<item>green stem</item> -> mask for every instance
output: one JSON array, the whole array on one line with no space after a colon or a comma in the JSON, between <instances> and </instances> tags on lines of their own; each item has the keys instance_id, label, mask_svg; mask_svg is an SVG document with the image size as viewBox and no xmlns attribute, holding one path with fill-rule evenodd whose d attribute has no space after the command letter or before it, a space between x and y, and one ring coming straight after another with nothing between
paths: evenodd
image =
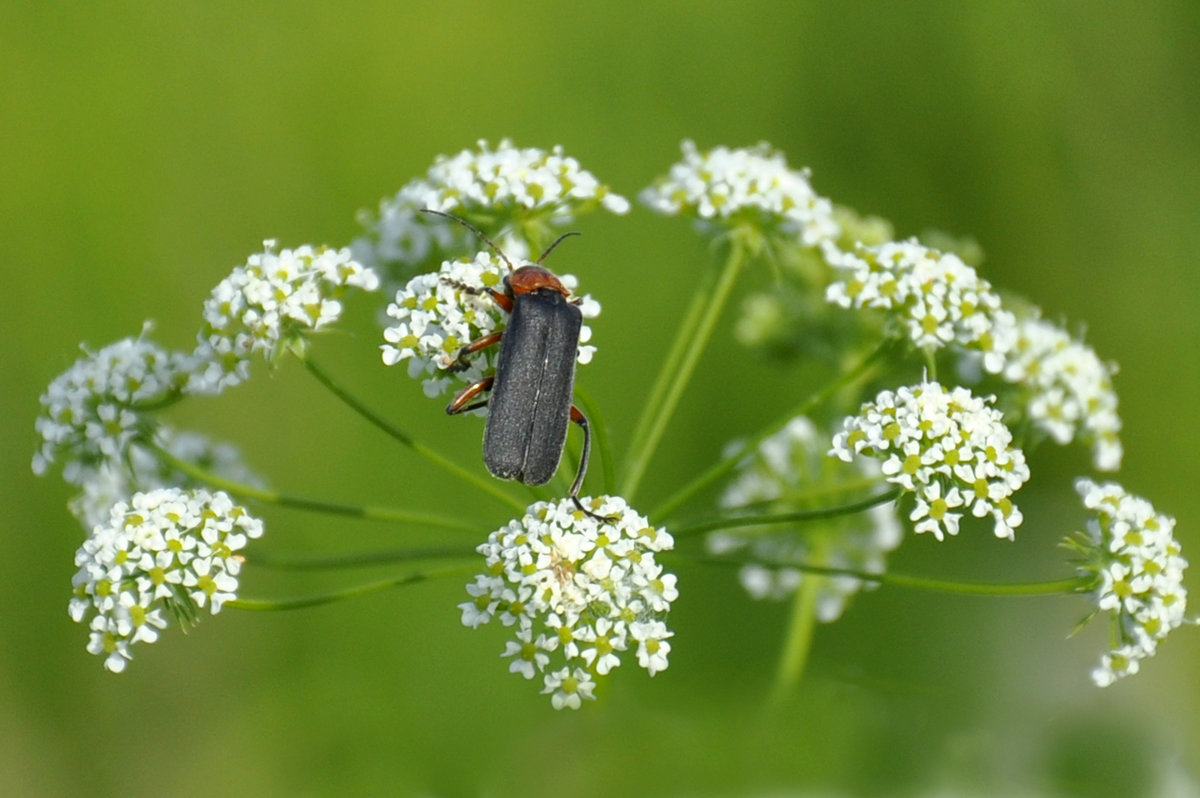
<instances>
[{"instance_id":1,"label":"green stem","mask_svg":"<svg viewBox=\"0 0 1200 798\"><path fill-rule=\"evenodd\" d=\"M332 603L341 600L357 597L403 585L418 583L436 578L468 574L477 570L477 566L472 565L418 572L327 593L293 599L273 600L240 598L227 601L223 606L239 609L258 611L278 611L304 608Z\"/></svg>"},{"instance_id":2,"label":"green stem","mask_svg":"<svg viewBox=\"0 0 1200 798\"><path fill-rule=\"evenodd\" d=\"M168 408L176 404L182 400L185 395L182 390L177 388L171 390L162 397L152 401L141 403L134 402L127 405L132 409L143 413L157 412Z\"/></svg>"},{"instance_id":3,"label":"green stem","mask_svg":"<svg viewBox=\"0 0 1200 798\"><path fill-rule=\"evenodd\" d=\"M428 547L385 550L323 557L319 556L298 556L276 555L257 553L248 557L249 564L257 567L284 570L330 570L362 567L437 559L461 558L475 555L475 547Z\"/></svg>"},{"instance_id":4,"label":"green stem","mask_svg":"<svg viewBox=\"0 0 1200 798\"><path fill-rule=\"evenodd\" d=\"M938 377L937 362L935 352L931 349L925 349L923 353L926 369L925 378L931 382L938 382Z\"/></svg>"},{"instance_id":5,"label":"green stem","mask_svg":"<svg viewBox=\"0 0 1200 798\"><path fill-rule=\"evenodd\" d=\"M695 329L703 313L707 301L712 295L718 274L714 269L707 269L697 286L666 357L659 369L651 390L642 408L641 414L634 428L630 446L631 452L640 447L648 432L655 409L661 405L672 375L678 371L678 366L688 342L690 331Z\"/></svg>"},{"instance_id":6,"label":"green stem","mask_svg":"<svg viewBox=\"0 0 1200 798\"><path fill-rule=\"evenodd\" d=\"M628 501L632 501L645 471L702 353L710 338L718 318L731 293L737 277L746 259L746 248L738 236L731 236L729 257L704 305L703 296L699 294L679 331L667 363L659 373L659 381L663 387L656 385L643 411L645 422L639 421L625 475L619 494ZM695 313L697 306L703 309Z\"/></svg>"},{"instance_id":7,"label":"green stem","mask_svg":"<svg viewBox=\"0 0 1200 798\"><path fill-rule=\"evenodd\" d=\"M884 492L853 503L825 508L779 513L755 514L721 517L688 525L670 530L672 536L677 540L698 535L717 530L749 526L760 526L818 520L854 514L896 500L902 492L902 488L894 487Z\"/></svg>"},{"instance_id":8,"label":"green stem","mask_svg":"<svg viewBox=\"0 0 1200 798\"><path fill-rule=\"evenodd\" d=\"M153 450L163 462L199 482L227 492L240 498L257 500L266 503L331 514L376 520L423 525L474 532L479 532L479 525L456 518L384 507L344 504L292 496L240 483L220 476L192 463L180 459L157 443L147 442L147 446Z\"/></svg>"},{"instance_id":9,"label":"green stem","mask_svg":"<svg viewBox=\"0 0 1200 798\"><path fill-rule=\"evenodd\" d=\"M331 377L311 360L306 358L302 361L308 371L323 385L345 404L369 422L414 452L441 468L471 484L514 509L524 512L526 505L511 496L491 481L454 463L413 438L406 433L371 410L335 383Z\"/></svg>"},{"instance_id":10,"label":"green stem","mask_svg":"<svg viewBox=\"0 0 1200 798\"><path fill-rule=\"evenodd\" d=\"M777 432L798 416L806 416L840 390L864 378L892 347L893 342L889 339L882 342L852 368L842 374L836 379L794 407L783 416L740 444L736 449L701 473L650 512L649 517L664 520L700 491L731 471L741 460L754 450L766 439Z\"/></svg>"},{"instance_id":11,"label":"green stem","mask_svg":"<svg viewBox=\"0 0 1200 798\"><path fill-rule=\"evenodd\" d=\"M816 621L816 601L821 579L803 579L793 598L788 628L777 671L774 692L774 698L777 702L785 698L800 681L811 647Z\"/></svg>"},{"instance_id":12,"label":"green stem","mask_svg":"<svg viewBox=\"0 0 1200 798\"><path fill-rule=\"evenodd\" d=\"M1023 596L1048 595L1078 592L1086 588L1086 581L1078 577L1043 582L1021 583L981 583L935 579L931 578L900 574L877 575L871 580L880 584L939 592L970 595L993 596ZM836 575L836 569L828 569L831 575Z\"/></svg>"},{"instance_id":13,"label":"green stem","mask_svg":"<svg viewBox=\"0 0 1200 798\"><path fill-rule=\"evenodd\" d=\"M787 563L786 567L808 574L837 577L852 577L864 582L938 592L965 595L994 596L1036 596L1074 593L1088 590L1090 580L1079 576L1049 581L1025 583L982 583L939 579L895 573L873 573L854 569L811 565L800 563ZM762 564L755 561L724 557L697 557L692 560L706 564L739 566L749 564Z\"/></svg>"}]
</instances>

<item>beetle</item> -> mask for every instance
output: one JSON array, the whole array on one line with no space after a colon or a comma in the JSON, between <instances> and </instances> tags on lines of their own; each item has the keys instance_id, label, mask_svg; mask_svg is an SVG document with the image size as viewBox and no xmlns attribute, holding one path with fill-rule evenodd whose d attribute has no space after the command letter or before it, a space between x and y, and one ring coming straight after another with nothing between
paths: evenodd
<instances>
[{"instance_id":1,"label":"beetle","mask_svg":"<svg viewBox=\"0 0 1200 798\"><path fill-rule=\"evenodd\" d=\"M553 242L535 262L515 268L500 248L466 220L433 209L421 209L427 213L449 218L470 230L500 257L509 270L503 279L503 291L453 283L458 290L488 295L510 315L505 329L473 340L461 348L450 370L466 368L469 356L493 345L500 345L493 374L471 383L457 393L445 410L450 416L486 406L488 410L483 440L483 459L491 475L536 486L548 483L560 465L569 425L573 421L583 431L583 444L577 473L568 495L578 509L593 517L578 499L589 461L591 437L587 418L572 401L578 346L582 320L579 298L573 298L556 275L541 264L565 238L579 233L566 233ZM477 400L485 392L489 398Z\"/></svg>"}]
</instances>

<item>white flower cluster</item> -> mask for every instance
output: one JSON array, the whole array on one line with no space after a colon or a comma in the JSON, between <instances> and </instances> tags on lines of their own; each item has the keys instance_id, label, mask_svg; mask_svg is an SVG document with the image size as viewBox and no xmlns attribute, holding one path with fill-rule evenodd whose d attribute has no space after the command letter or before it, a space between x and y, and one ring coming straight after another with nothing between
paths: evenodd
<instances>
[{"instance_id":1,"label":"white flower cluster","mask_svg":"<svg viewBox=\"0 0 1200 798\"><path fill-rule=\"evenodd\" d=\"M791 527L750 527L708 535L707 548L716 555L742 550L760 563L743 565L739 580L753 598L781 600L795 591L805 579L817 579L816 614L821 622L832 622L841 616L849 599L865 585L856 578L845 576L806 576L790 564L804 564L879 573L885 571L885 554L900 545L902 529L891 507L878 505L866 513ZM874 460L859 459L852 467L825 457L825 440L806 417L796 417L779 432L764 440L755 452L739 464L737 474L720 499L721 506L731 508L767 502L770 513L814 508L813 494L853 479L878 477L880 468Z\"/></svg>"},{"instance_id":2,"label":"white flower cluster","mask_svg":"<svg viewBox=\"0 0 1200 798\"><path fill-rule=\"evenodd\" d=\"M1187 564L1173 535L1175 519L1157 512L1144 498L1129 494L1117 483L1098 484L1086 478L1077 480L1076 487L1086 508L1096 515L1088 521L1087 531L1076 534L1068 543L1085 557L1080 572L1097 580L1095 599L1099 610L1111 613L1114 645L1091 675L1095 683L1102 687L1139 670L1139 661L1153 655L1159 642L1172 630L1188 620L1185 615L1187 592L1183 584L1183 574Z\"/></svg>"},{"instance_id":3,"label":"white flower cluster","mask_svg":"<svg viewBox=\"0 0 1200 798\"><path fill-rule=\"evenodd\" d=\"M577 160L564 154L561 145L548 151L536 148L518 148L505 138L494 150L482 139L475 149L467 149L451 157L439 156L424 177L409 182L394 197L382 200L377 214L361 213L360 219L368 234L354 243L355 255L368 263L416 266L435 256L455 255L469 247L470 234L448 219L421 213L423 208L470 217L476 212L502 220L496 229L504 226L504 222L526 222L535 217L551 227L569 223L574 216L600 206L617 215L629 212L629 202L598 181L593 174L581 168Z\"/></svg>"},{"instance_id":4,"label":"white flower cluster","mask_svg":"<svg viewBox=\"0 0 1200 798\"><path fill-rule=\"evenodd\" d=\"M81 492L69 501L69 508L86 530L107 522L113 505L118 501L127 500L135 491L191 484L191 478L168 465L152 452L135 442L128 449L121 463L107 463L95 469L86 469L87 476L79 484ZM178 459L192 463L218 476L246 485L263 486L265 481L244 464L239 450L231 444L213 441L204 435L189 431L179 431L159 424L155 433L155 442ZM74 462L64 473L81 474L86 471Z\"/></svg>"},{"instance_id":5,"label":"white flower cluster","mask_svg":"<svg viewBox=\"0 0 1200 798\"><path fill-rule=\"evenodd\" d=\"M873 402L864 403L858 415L845 418L844 429L835 436L830 454L849 462L857 452L883 461L882 470L888 481L915 495L916 505L910 516L917 532L931 532L940 541L945 534L956 535L963 512L968 509L977 518L992 515L996 537L1011 539L1023 516L1009 498L1030 478L1023 452L1012 446L1012 436L999 411L961 386L948 391L937 382L924 382L916 386L881 392Z\"/></svg>"},{"instance_id":6,"label":"white flower cluster","mask_svg":"<svg viewBox=\"0 0 1200 798\"><path fill-rule=\"evenodd\" d=\"M703 223L719 222L725 225L744 220L764 229L776 229L799 236L804 245L811 246L836 238L840 231L830 201L816 194L810 184L808 172L789 169L784 156L764 142L749 148L732 149L722 146L700 153L693 141L685 140L681 144L683 159L641 193L640 198L649 207L663 214L691 216Z\"/></svg>"},{"instance_id":7,"label":"white flower cluster","mask_svg":"<svg viewBox=\"0 0 1200 798\"><path fill-rule=\"evenodd\" d=\"M544 694L549 694L554 708L579 708L583 700L593 700L596 681L621 664L620 654L634 648L639 665L652 675L667 668L672 634L664 621L677 594L676 578L655 561L655 553L672 549L674 541L664 529L657 529L618 497L602 497L582 503L607 520L598 520L578 510L570 499L533 504L523 517L494 532L478 550L485 558L485 569L466 589L473 599L460 605L463 625L476 627L498 617L505 626L515 626L515 639L507 643L503 656L511 659L509 670L531 680L541 673Z\"/></svg>"},{"instance_id":8,"label":"white flower cluster","mask_svg":"<svg viewBox=\"0 0 1200 798\"><path fill-rule=\"evenodd\" d=\"M407 360L410 377L422 379L425 394L430 397L442 395L458 384L468 384L479 379L493 368L497 350L496 346L482 351L464 364L455 362L461 348L474 340L504 328L508 314L482 289L488 288L503 292L503 277L508 267L487 251L476 254L475 258L446 261L438 272L415 276L397 293L385 312L395 323L384 328L383 361L388 366ZM585 325L581 328L577 362L585 364L591 360L596 348L585 343L591 338L591 329ZM580 309L584 318L593 318L600 313L600 304L586 295L580 298ZM578 283L572 275L563 275L559 278L568 291L573 291ZM476 290L464 290L462 285Z\"/></svg>"},{"instance_id":9,"label":"white flower cluster","mask_svg":"<svg viewBox=\"0 0 1200 798\"><path fill-rule=\"evenodd\" d=\"M186 491L174 487L138 494L113 506L107 525L98 525L77 552L75 561L79 569L73 580L75 594L68 605L72 620L89 625L88 652L105 657L104 665L110 672L121 672L132 657L130 650L134 643L153 643L172 615L182 623L192 623L205 606L215 615L225 602L235 597L242 558L237 553L249 539L262 536L262 524L220 492Z\"/></svg>"},{"instance_id":10,"label":"white flower cluster","mask_svg":"<svg viewBox=\"0 0 1200 798\"><path fill-rule=\"evenodd\" d=\"M66 371L54 379L40 398L41 411L34 424L42 442L32 461L33 472L41 476L57 461L63 461L64 477L70 483L81 486L93 480L99 472L111 468L121 468L132 440L151 433L153 425L145 410L170 402L180 394L191 370L191 359L183 353L172 353L141 337L124 339L79 359Z\"/></svg>"},{"instance_id":11,"label":"white flower cluster","mask_svg":"<svg viewBox=\"0 0 1200 798\"><path fill-rule=\"evenodd\" d=\"M1030 421L1059 444L1066 444L1079 437L1092 443L1094 464L1099 470L1114 471L1120 468L1123 451L1119 436L1121 423L1117 410L1118 400L1112 384L1112 377L1116 372L1115 364L1102 362L1091 347L1073 339L1063 328L1037 318L1029 318L1018 323L1015 346L1008 356L1003 375L1006 380L1021 387L1026 394L1021 403Z\"/></svg>"},{"instance_id":12,"label":"white flower cluster","mask_svg":"<svg viewBox=\"0 0 1200 798\"><path fill-rule=\"evenodd\" d=\"M858 247L852 253L833 246L825 246L825 257L842 275L829 285L826 292L826 300L845 308L876 308L893 314L914 346L930 352L955 344L982 355L984 367L989 373L998 373L1004 368L1006 355L1015 343L1015 317L1001 306L1000 297L985 279L953 253L942 253L911 240Z\"/></svg>"},{"instance_id":13,"label":"white flower cluster","mask_svg":"<svg viewBox=\"0 0 1200 798\"><path fill-rule=\"evenodd\" d=\"M350 250L308 246L276 251L276 241L266 240L263 252L249 256L246 265L238 267L214 289L204 306L204 325L195 354L198 361L187 390L193 393L218 393L249 378L249 357L258 352L272 362L289 348L302 346L304 333L321 329L336 321L342 313L341 297L350 286L373 292L380 283L375 273L352 259Z\"/></svg>"},{"instance_id":14,"label":"white flower cluster","mask_svg":"<svg viewBox=\"0 0 1200 798\"><path fill-rule=\"evenodd\" d=\"M247 378L251 353L262 352L271 360L288 350L302 347L304 333L326 327L341 315L341 297L350 286L372 291L379 285L376 275L350 259L348 250L303 247L275 252L273 242L266 242L266 252L252 256L216 287L204 307L205 326L193 353L170 352L141 337L125 339L85 356L52 381L40 399L42 409L34 425L42 441L31 462L35 473L42 476L55 462L62 462L64 480L84 489L71 503L72 510L88 527L105 520L113 500L128 498L132 491L184 481L166 478L169 471L134 444L149 441L157 432L160 444L187 446L187 451L175 452L186 459L204 459L219 467L224 453L161 429L152 415L189 393L216 393Z\"/></svg>"}]
</instances>

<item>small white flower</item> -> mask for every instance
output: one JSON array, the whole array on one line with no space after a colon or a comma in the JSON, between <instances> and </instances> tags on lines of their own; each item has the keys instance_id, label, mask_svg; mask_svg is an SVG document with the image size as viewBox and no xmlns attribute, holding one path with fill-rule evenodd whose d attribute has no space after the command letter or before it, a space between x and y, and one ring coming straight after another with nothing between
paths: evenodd
<instances>
[{"instance_id":1,"label":"small white flower","mask_svg":"<svg viewBox=\"0 0 1200 798\"><path fill-rule=\"evenodd\" d=\"M948 493L943 498L941 483L933 480L917 497L916 505L908 519L915 522L914 532L930 532L939 540L943 540L943 534L957 535L961 513L950 512L963 506L963 499L957 487L951 487Z\"/></svg>"},{"instance_id":2,"label":"small white flower","mask_svg":"<svg viewBox=\"0 0 1200 798\"><path fill-rule=\"evenodd\" d=\"M1092 444L1095 468L1109 472L1119 469L1122 457L1122 447L1119 436L1121 423L1117 410L1118 400L1111 381L1117 365L1103 362L1090 347L1072 338L1064 329L1034 316L1017 324L1015 345L1007 356L1003 372L1003 378L1019 387L1022 397L1020 403L1032 424L1061 445L1079 438Z\"/></svg>"},{"instance_id":3,"label":"small white flower","mask_svg":"<svg viewBox=\"0 0 1200 798\"><path fill-rule=\"evenodd\" d=\"M864 514L805 524L801 527L749 527L710 535L706 545L714 555L743 551L757 563L744 565L739 572L741 584L754 599L781 600L791 595L806 579L817 579L818 618L825 623L838 619L852 596L865 585L854 578L805 575L789 565L793 563L883 572L885 554L900 544L901 528L892 507L876 507ZM825 486L835 486L848 480L878 477L881 470L876 462L860 458L852 467L826 458L824 439L809 419L797 416L738 465L736 475L720 499L721 506L731 508L767 502L772 513L814 508L811 496Z\"/></svg>"},{"instance_id":4,"label":"small white flower","mask_svg":"<svg viewBox=\"0 0 1200 798\"><path fill-rule=\"evenodd\" d=\"M882 460L886 479L916 496L917 502L909 520L917 521L915 532L932 532L937 539L956 534L961 513L953 511L968 504L974 517L992 516L996 536L1012 540L1014 528L1021 523L1021 516L1010 497L1030 478L1023 452L1012 446L1012 437L999 411L961 386L948 391L935 381L880 393L873 401L863 405L858 415L845 418L842 431L835 436L829 454L849 462L856 453Z\"/></svg>"},{"instance_id":5,"label":"small white flower","mask_svg":"<svg viewBox=\"0 0 1200 798\"><path fill-rule=\"evenodd\" d=\"M595 700L594 691L596 684L591 674L584 668L576 667L574 668L564 668L545 675L543 694L551 694L552 705L557 711L564 708L579 709L583 700Z\"/></svg>"},{"instance_id":6,"label":"small white flower","mask_svg":"<svg viewBox=\"0 0 1200 798\"><path fill-rule=\"evenodd\" d=\"M836 238L841 230L834 219L832 202L816 194L810 185L808 172L790 169L783 155L764 142L749 148L732 149L720 146L701 153L692 141L686 140L681 144L683 159L641 193L640 199L652 209L664 214L691 216L706 228L746 222L765 231L774 230L797 236L802 245L811 246Z\"/></svg>"},{"instance_id":7,"label":"small white flower","mask_svg":"<svg viewBox=\"0 0 1200 798\"><path fill-rule=\"evenodd\" d=\"M537 672L545 672L543 693L550 694L555 708L578 708L582 699L591 699L596 676L604 676L620 665L620 654L629 648L631 638L639 643L638 663L653 673L665 669L670 633L664 621L677 594L674 575L664 573L654 554L671 549L674 541L665 530L655 528L617 496L582 500L586 508L607 520L597 519L578 510L570 499L533 504L523 517L492 533L478 549L485 559L484 573L466 587L473 600L460 605L464 625L476 626L498 616L516 629L502 656L512 659L509 670L531 678Z\"/></svg>"},{"instance_id":8,"label":"small white flower","mask_svg":"<svg viewBox=\"0 0 1200 798\"><path fill-rule=\"evenodd\" d=\"M448 219L419 212L427 208L486 223L487 232L498 233L509 225L522 232L532 227L539 232L568 224L577 215L601 207L617 215L629 212L629 202L603 184L558 146L548 151L536 148L518 148L505 138L493 149L485 140L453 156L439 156L426 175L408 183L393 197L382 200L377 213L360 212L360 220L367 233L352 244L357 259L386 269L394 277L407 277L448 257L456 257L475 247L471 234ZM511 256L515 255L508 243L503 244Z\"/></svg>"},{"instance_id":9,"label":"small white flower","mask_svg":"<svg viewBox=\"0 0 1200 798\"><path fill-rule=\"evenodd\" d=\"M464 626L474 628L486 623L493 617L500 602L492 598L493 592L503 588L503 583L499 580L482 575L476 577L476 582L466 586L467 593L474 597L472 601L458 605L462 612L462 622Z\"/></svg>"},{"instance_id":10,"label":"small white flower","mask_svg":"<svg viewBox=\"0 0 1200 798\"><path fill-rule=\"evenodd\" d=\"M621 664L617 653L626 650L626 639L627 631L625 622L619 619L614 622L610 617L600 617L593 624L580 628L575 635L575 640L588 644L581 647L580 656L589 668L602 677Z\"/></svg>"},{"instance_id":11,"label":"small white flower","mask_svg":"<svg viewBox=\"0 0 1200 798\"><path fill-rule=\"evenodd\" d=\"M290 347L302 347L305 335L323 329L338 320L342 312L341 298L350 287L374 292L380 283L375 273L352 259L350 250L308 246L276 251L275 240L264 241L264 252L249 256L246 264L237 268L215 288L203 308L204 323L195 353L196 367L188 386L188 392L202 394L217 393L248 378L250 357L256 353L273 363Z\"/></svg>"},{"instance_id":12,"label":"small white flower","mask_svg":"<svg viewBox=\"0 0 1200 798\"><path fill-rule=\"evenodd\" d=\"M637 653L639 665L647 670L652 677L658 672L667 668L668 664L667 656L671 647L668 639L674 635L662 621L654 621L638 621L631 624L629 628L630 637L638 644Z\"/></svg>"},{"instance_id":13,"label":"small white flower","mask_svg":"<svg viewBox=\"0 0 1200 798\"><path fill-rule=\"evenodd\" d=\"M550 660L548 652L552 644L548 642L546 636L541 634L535 642L532 636L532 629L519 629L515 640L507 642L505 650L500 656L513 658L509 666L509 671L513 673L519 673L527 679L533 679L536 673L544 670Z\"/></svg>"},{"instance_id":14,"label":"small white flower","mask_svg":"<svg viewBox=\"0 0 1200 798\"><path fill-rule=\"evenodd\" d=\"M990 284L956 255L925 247L913 240L866 246L860 245L852 251L845 251L831 244L824 247L825 258L840 275L826 290L827 301L845 308L870 308L883 310L893 318L916 348L935 351L954 344L981 357L986 371L997 374L1004 368L1006 355L1015 344L1015 316L1001 307L1001 300Z\"/></svg>"},{"instance_id":15,"label":"small white flower","mask_svg":"<svg viewBox=\"0 0 1200 798\"><path fill-rule=\"evenodd\" d=\"M133 495L128 501L119 501L112 507L107 525L98 525L76 553L77 572L73 579L74 592L68 611L74 621L88 624L91 631L87 649L92 653L105 656L105 668L116 673L123 671L133 643L153 643L171 615L186 624L194 623L199 611L207 605L212 615L219 612L223 603L236 596L241 549L248 539L262 536L262 523L231 502L227 494L166 488Z\"/></svg>"},{"instance_id":16,"label":"small white flower","mask_svg":"<svg viewBox=\"0 0 1200 798\"><path fill-rule=\"evenodd\" d=\"M1191 620L1186 617L1187 591L1182 582L1187 563L1173 534L1175 518L1156 512L1146 499L1128 493L1117 483L1098 484L1088 479L1079 479L1075 485L1086 509L1094 513L1085 531L1078 532L1068 540L1068 545L1082 556L1078 566L1080 573L1095 581L1094 601L1098 609L1110 613L1114 644L1113 649L1102 657L1101 665L1092 672L1094 682L1102 687L1138 671L1140 661L1154 654L1160 641L1173 629Z\"/></svg>"},{"instance_id":17,"label":"small white flower","mask_svg":"<svg viewBox=\"0 0 1200 798\"><path fill-rule=\"evenodd\" d=\"M397 293L385 313L395 322L383 329L382 362L390 366L406 361L409 375L422 381L425 394L431 398L445 394L477 380L494 369L498 347L490 347L474 354L464 362L457 360L462 347L479 338L505 329L508 315L483 289L502 291L507 266L492 253L484 250L470 259L445 261L438 272L415 276ZM577 358L579 363L589 363L596 348L585 343L591 338L591 329L585 325L581 329ZM578 299L583 318L593 318L600 313L600 304L586 294ZM561 275L560 279L567 291L574 291L578 281L571 275Z\"/></svg>"}]
</instances>

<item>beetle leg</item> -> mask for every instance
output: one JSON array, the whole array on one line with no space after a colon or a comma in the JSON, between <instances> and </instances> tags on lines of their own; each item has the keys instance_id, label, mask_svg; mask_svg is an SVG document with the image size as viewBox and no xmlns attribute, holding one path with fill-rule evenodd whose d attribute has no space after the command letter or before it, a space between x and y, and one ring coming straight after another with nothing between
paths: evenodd
<instances>
[{"instance_id":1,"label":"beetle leg","mask_svg":"<svg viewBox=\"0 0 1200 798\"><path fill-rule=\"evenodd\" d=\"M476 381L468 385L457 394L446 408L447 414L453 415L481 407L487 404L486 400L468 405L471 400L483 393L491 389L494 382L494 376L489 376Z\"/></svg>"},{"instance_id":2,"label":"beetle leg","mask_svg":"<svg viewBox=\"0 0 1200 798\"><path fill-rule=\"evenodd\" d=\"M462 371L469 367L468 356L497 343L501 340L504 331L499 331L488 334L468 343L460 349L454 360L445 370L453 372Z\"/></svg>"},{"instance_id":3,"label":"beetle leg","mask_svg":"<svg viewBox=\"0 0 1200 798\"><path fill-rule=\"evenodd\" d=\"M496 290L491 288L474 286L455 280L443 279L441 282L454 288L462 292L478 296L486 295L491 297L506 312L511 313L512 309L512 299L502 292Z\"/></svg>"},{"instance_id":4,"label":"beetle leg","mask_svg":"<svg viewBox=\"0 0 1200 798\"><path fill-rule=\"evenodd\" d=\"M578 509L592 518L609 523L614 523L619 520L619 516L608 516L595 513L585 508L578 496L582 486L586 473L590 455L591 436L590 429L586 416L573 404L570 409L570 420L576 424L582 429L584 437L578 471L569 491L569 497Z\"/></svg>"}]
</instances>

